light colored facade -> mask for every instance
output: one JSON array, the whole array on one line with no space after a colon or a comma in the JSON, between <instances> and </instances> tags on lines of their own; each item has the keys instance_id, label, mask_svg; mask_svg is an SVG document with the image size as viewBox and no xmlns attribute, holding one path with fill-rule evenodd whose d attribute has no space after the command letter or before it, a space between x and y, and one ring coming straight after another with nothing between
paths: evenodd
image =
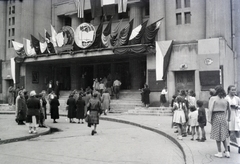
<instances>
[{"instance_id":1,"label":"light colored facade","mask_svg":"<svg viewBox=\"0 0 240 164\"><path fill-rule=\"evenodd\" d=\"M202 80L204 72L211 71L218 71L221 75L219 81L226 90L228 85L233 84L238 85L240 76L236 68L239 62L236 57L240 54L239 43L239 4L238 0L232 0L230 1L222 0L151 0L147 1L139 0L128 0L128 18L123 19L122 28L134 17L134 28L146 20L150 24L161 18L164 18L161 25L155 41L164 41L173 40L173 45L171 54L171 58L168 69L166 81L156 81L154 76L156 68L156 54L152 53L115 55L111 49L106 50L89 52L85 54L81 52L74 55L64 54L60 56L44 56L36 58L28 58L24 62L17 66L17 73L19 85L23 85L28 90L34 89L39 93L42 89L46 89L46 85L49 80L59 80L62 85L62 89L67 90L79 89L79 83L81 79L81 74L87 72L89 76L89 86L92 86L90 78L101 77L118 72L124 82L123 89L129 89L129 85L131 89L137 89L142 87L143 83L148 83L153 92L150 95L151 101L159 101L160 93L161 89L166 85L169 91L168 100L175 94L178 89L193 89L196 93L197 99L208 100L209 95L208 88L211 86L203 86ZM9 59L16 56L13 49L8 47L8 40L14 39L20 43L23 37L29 38L31 34L38 37L38 32L42 34L45 28L50 33L50 23L58 31L65 25L70 25L75 29L81 23L89 20L78 19L74 0L42 0L40 1L22 2L16 1L13 3L0 1L0 13L3 13L5 19L0 20L3 24L0 25L0 31L1 38L4 38L5 42L0 43L2 64L2 95L4 100L6 100L6 94L11 77ZM16 12L22 14L15 14L15 25L10 27L8 21L11 16L8 14L9 7L14 4ZM32 72L38 72L39 80L37 83L32 83ZM15 34L14 38L10 37L6 34L11 27L15 27ZM85 6L86 14L90 13L90 0L85 0ZM96 27L100 24L100 18L95 18L89 22ZM120 17L116 17L112 25L112 29L116 26ZM104 29L108 22L104 22Z\"/></svg>"}]
</instances>

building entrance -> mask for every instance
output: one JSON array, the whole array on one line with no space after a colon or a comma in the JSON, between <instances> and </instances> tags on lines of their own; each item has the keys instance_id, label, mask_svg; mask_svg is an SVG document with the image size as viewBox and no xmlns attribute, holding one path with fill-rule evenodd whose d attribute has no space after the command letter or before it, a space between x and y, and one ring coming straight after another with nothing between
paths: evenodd
<instances>
[{"instance_id":1,"label":"building entrance","mask_svg":"<svg viewBox=\"0 0 240 164\"><path fill-rule=\"evenodd\" d=\"M71 90L71 76L70 67L59 67L57 68L56 69L56 76L55 81L59 80L57 81L59 81L59 86L60 90L66 90L64 91Z\"/></svg>"},{"instance_id":2,"label":"building entrance","mask_svg":"<svg viewBox=\"0 0 240 164\"><path fill-rule=\"evenodd\" d=\"M175 93L176 93L180 90L193 90L193 91L195 90L195 86L194 83L195 85L194 75L194 71L178 71L176 72L175 73L175 90L176 88Z\"/></svg>"}]
</instances>

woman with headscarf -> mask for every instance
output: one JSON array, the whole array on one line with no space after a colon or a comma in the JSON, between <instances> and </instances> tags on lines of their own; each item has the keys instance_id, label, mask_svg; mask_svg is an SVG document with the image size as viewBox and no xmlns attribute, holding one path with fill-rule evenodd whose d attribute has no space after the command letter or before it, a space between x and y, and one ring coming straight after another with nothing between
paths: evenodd
<instances>
[{"instance_id":1,"label":"woman with headscarf","mask_svg":"<svg viewBox=\"0 0 240 164\"><path fill-rule=\"evenodd\" d=\"M224 90L221 86L216 86L215 88L216 92L216 96L211 97L209 101L209 121L211 125L212 125L210 138L216 140L217 147L218 151L219 152L213 156L215 156L221 158L223 157L223 155L228 158L230 157L230 153L227 148L227 143L226 139L229 137L228 128L228 123L230 120L230 115L231 115L230 111L230 107L228 101L225 99L226 95L225 91ZM221 142L222 142L225 149L224 153L222 155L221 148ZM228 118L226 116L229 111Z\"/></svg>"},{"instance_id":2,"label":"woman with headscarf","mask_svg":"<svg viewBox=\"0 0 240 164\"><path fill-rule=\"evenodd\" d=\"M228 88L228 96L227 94L226 99L229 103L230 104L231 116L229 124L229 129L230 133L234 135L236 138L238 149L238 153L240 153L240 110L239 112L240 106L240 99L237 95L236 97L236 87L234 85L230 85ZM230 145L228 141L228 148L230 152Z\"/></svg>"},{"instance_id":3,"label":"woman with headscarf","mask_svg":"<svg viewBox=\"0 0 240 164\"><path fill-rule=\"evenodd\" d=\"M37 133L37 129L39 121L40 107L41 107L40 102L40 101L37 97L36 99L36 94L35 90L34 90L30 92L30 97L27 101L27 114L26 121L29 125L29 131L30 135L32 133Z\"/></svg>"},{"instance_id":4,"label":"woman with headscarf","mask_svg":"<svg viewBox=\"0 0 240 164\"><path fill-rule=\"evenodd\" d=\"M98 94L95 91L93 94L93 98L90 99L88 105L87 104L88 108L87 115L88 115L87 117L89 118L88 123L88 127L91 127L93 124L93 129L91 133L93 135L98 132L96 130L97 124L99 124L99 117L102 111L101 110L101 103L99 99L97 97Z\"/></svg>"},{"instance_id":5,"label":"woman with headscarf","mask_svg":"<svg viewBox=\"0 0 240 164\"><path fill-rule=\"evenodd\" d=\"M52 99L50 103L50 107L51 119L53 119L53 123L57 123L56 119L59 119L59 107L60 105L59 100L58 100L56 95L54 93L54 98Z\"/></svg>"},{"instance_id":6,"label":"woman with headscarf","mask_svg":"<svg viewBox=\"0 0 240 164\"><path fill-rule=\"evenodd\" d=\"M78 99L76 103L77 109L77 113L76 117L79 121L78 120L78 124L83 123L81 124L85 123L83 121L85 113L85 102L82 98L82 94L80 92L79 95Z\"/></svg>"},{"instance_id":7,"label":"woman with headscarf","mask_svg":"<svg viewBox=\"0 0 240 164\"><path fill-rule=\"evenodd\" d=\"M22 125L26 124L24 122L26 119L26 115L27 109L26 102L24 96L23 91L19 91L18 94L17 98L16 99L16 118L18 125Z\"/></svg>"}]
</instances>

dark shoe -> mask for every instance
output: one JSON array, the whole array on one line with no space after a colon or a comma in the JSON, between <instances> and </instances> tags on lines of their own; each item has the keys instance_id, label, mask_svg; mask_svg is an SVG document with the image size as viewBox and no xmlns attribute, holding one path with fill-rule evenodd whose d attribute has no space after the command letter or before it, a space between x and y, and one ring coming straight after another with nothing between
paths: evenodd
<instances>
[{"instance_id":1,"label":"dark shoe","mask_svg":"<svg viewBox=\"0 0 240 164\"><path fill-rule=\"evenodd\" d=\"M92 130L91 135L94 135L94 130Z\"/></svg>"},{"instance_id":2,"label":"dark shoe","mask_svg":"<svg viewBox=\"0 0 240 164\"><path fill-rule=\"evenodd\" d=\"M195 139L191 138L192 141Z\"/></svg>"},{"instance_id":3,"label":"dark shoe","mask_svg":"<svg viewBox=\"0 0 240 164\"><path fill-rule=\"evenodd\" d=\"M80 124L80 122L77 123Z\"/></svg>"},{"instance_id":4,"label":"dark shoe","mask_svg":"<svg viewBox=\"0 0 240 164\"><path fill-rule=\"evenodd\" d=\"M228 152L230 152L230 146L228 146Z\"/></svg>"},{"instance_id":5,"label":"dark shoe","mask_svg":"<svg viewBox=\"0 0 240 164\"><path fill-rule=\"evenodd\" d=\"M178 130L177 130L175 131L174 132L174 133L178 133Z\"/></svg>"},{"instance_id":6,"label":"dark shoe","mask_svg":"<svg viewBox=\"0 0 240 164\"><path fill-rule=\"evenodd\" d=\"M53 121L53 123L57 123L57 121Z\"/></svg>"},{"instance_id":7,"label":"dark shoe","mask_svg":"<svg viewBox=\"0 0 240 164\"><path fill-rule=\"evenodd\" d=\"M198 138L195 140L199 141L201 139Z\"/></svg>"},{"instance_id":8,"label":"dark shoe","mask_svg":"<svg viewBox=\"0 0 240 164\"><path fill-rule=\"evenodd\" d=\"M183 134L182 137L187 137L187 135L185 134Z\"/></svg>"},{"instance_id":9,"label":"dark shoe","mask_svg":"<svg viewBox=\"0 0 240 164\"><path fill-rule=\"evenodd\" d=\"M97 132L98 131L94 131L95 135Z\"/></svg>"},{"instance_id":10,"label":"dark shoe","mask_svg":"<svg viewBox=\"0 0 240 164\"><path fill-rule=\"evenodd\" d=\"M72 123L77 123L74 121L72 121Z\"/></svg>"},{"instance_id":11,"label":"dark shoe","mask_svg":"<svg viewBox=\"0 0 240 164\"><path fill-rule=\"evenodd\" d=\"M18 125L25 125L25 123L21 122L19 122Z\"/></svg>"}]
</instances>

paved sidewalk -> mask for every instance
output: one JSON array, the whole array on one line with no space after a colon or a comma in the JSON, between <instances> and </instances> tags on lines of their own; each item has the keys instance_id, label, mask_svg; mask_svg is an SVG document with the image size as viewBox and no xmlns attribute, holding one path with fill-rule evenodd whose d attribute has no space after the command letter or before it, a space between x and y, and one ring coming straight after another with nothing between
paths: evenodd
<instances>
[{"instance_id":1,"label":"paved sidewalk","mask_svg":"<svg viewBox=\"0 0 240 164\"><path fill-rule=\"evenodd\" d=\"M191 136L184 137L183 140L176 140L177 135L178 134L174 133L175 129L171 128L171 122L172 116L150 116L138 115L116 114L109 114L106 116L101 116L101 119L111 121L119 122L141 127L148 130L158 133L167 137L179 146L185 156L186 164L204 164L208 163L213 164L240 164L240 154L237 153L237 147L231 146L231 158L217 158L213 156L217 151L217 149L215 141L210 139L210 124L207 125L206 130L207 140L204 142L191 141ZM21 126L17 125L15 121L13 120L0 119L0 137L1 139L0 144L27 139L48 133L51 130L48 128L38 128L38 134L34 135L35 134L28 134L28 130L26 126ZM13 111L0 111L0 114L13 114ZM61 115L63 116L67 113L64 111L60 111Z\"/></svg>"}]
</instances>

